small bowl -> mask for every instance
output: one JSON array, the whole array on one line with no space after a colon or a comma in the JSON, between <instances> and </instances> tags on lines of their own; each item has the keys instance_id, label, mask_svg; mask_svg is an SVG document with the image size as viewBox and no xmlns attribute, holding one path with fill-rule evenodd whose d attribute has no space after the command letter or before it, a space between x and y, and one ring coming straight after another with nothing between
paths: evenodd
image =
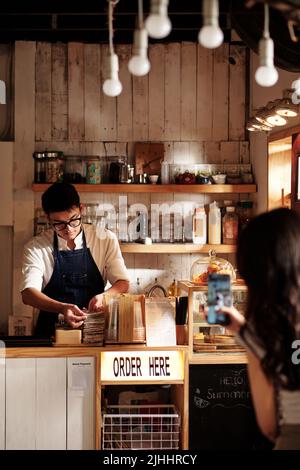
<instances>
[{"instance_id":1,"label":"small bowl","mask_svg":"<svg viewBox=\"0 0 300 470\"><path fill-rule=\"evenodd\" d=\"M160 175L150 175L148 176L151 184L156 184L158 180L159 176Z\"/></svg>"},{"instance_id":2,"label":"small bowl","mask_svg":"<svg viewBox=\"0 0 300 470\"><path fill-rule=\"evenodd\" d=\"M215 184L225 184L226 180L226 174L215 174L217 175L213 175L212 178Z\"/></svg>"}]
</instances>

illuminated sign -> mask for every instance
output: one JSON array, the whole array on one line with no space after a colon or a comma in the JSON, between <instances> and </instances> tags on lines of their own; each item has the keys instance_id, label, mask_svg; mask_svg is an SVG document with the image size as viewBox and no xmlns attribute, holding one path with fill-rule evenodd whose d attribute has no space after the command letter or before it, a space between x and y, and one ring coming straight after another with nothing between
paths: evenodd
<instances>
[{"instance_id":1,"label":"illuminated sign","mask_svg":"<svg viewBox=\"0 0 300 470\"><path fill-rule=\"evenodd\" d=\"M119 352L108 351L101 353L101 381L117 382L140 381L140 382L153 380L166 382L173 381L182 381L184 376L184 355L183 351L127 351Z\"/></svg>"}]
</instances>

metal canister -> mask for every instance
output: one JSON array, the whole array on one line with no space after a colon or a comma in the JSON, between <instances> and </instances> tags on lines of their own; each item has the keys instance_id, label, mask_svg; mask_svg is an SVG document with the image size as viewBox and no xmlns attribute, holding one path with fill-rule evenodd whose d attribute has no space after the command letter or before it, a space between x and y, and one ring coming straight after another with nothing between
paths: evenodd
<instances>
[{"instance_id":1,"label":"metal canister","mask_svg":"<svg viewBox=\"0 0 300 470\"><path fill-rule=\"evenodd\" d=\"M100 157L98 156L93 156L91 157L85 157L87 158L86 171L86 182L89 184L100 184L101 182L101 164Z\"/></svg>"},{"instance_id":2,"label":"metal canister","mask_svg":"<svg viewBox=\"0 0 300 470\"><path fill-rule=\"evenodd\" d=\"M34 182L37 183L45 183L46 181L46 156L44 152L35 152L33 153L34 163Z\"/></svg>"}]
</instances>

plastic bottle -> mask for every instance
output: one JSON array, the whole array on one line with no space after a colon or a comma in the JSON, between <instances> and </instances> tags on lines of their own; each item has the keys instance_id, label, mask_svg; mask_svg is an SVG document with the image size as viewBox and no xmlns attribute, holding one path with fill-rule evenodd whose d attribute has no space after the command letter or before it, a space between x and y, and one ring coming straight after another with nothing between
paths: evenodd
<instances>
[{"instance_id":1,"label":"plastic bottle","mask_svg":"<svg viewBox=\"0 0 300 470\"><path fill-rule=\"evenodd\" d=\"M162 161L161 166L161 184L169 184L169 163L165 161Z\"/></svg>"},{"instance_id":2,"label":"plastic bottle","mask_svg":"<svg viewBox=\"0 0 300 470\"><path fill-rule=\"evenodd\" d=\"M223 219L223 243L228 245L235 244L237 243L238 231L238 216L235 211L235 207L229 205L226 209L226 213Z\"/></svg>"},{"instance_id":3,"label":"plastic bottle","mask_svg":"<svg viewBox=\"0 0 300 470\"><path fill-rule=\"evenodd\" d=\"M193 217L193 243L196 244L206 244L207 240L207 219L204 207L202 204L201 206L195 209L195 213Z\"/></svg>"},{"instance_id":4,"label":"plastic bottle","mask_svg":"<svg viewBox=\"0 0 300 470\"><path fill-rule=\"evenodd\" d=\"M208 230L208 240L209 244L221 244L221 212L218 206L216 201L215 201L210 204L209 209L209 214L208 221L209 219Z\"/></svg>"}]
</instances>

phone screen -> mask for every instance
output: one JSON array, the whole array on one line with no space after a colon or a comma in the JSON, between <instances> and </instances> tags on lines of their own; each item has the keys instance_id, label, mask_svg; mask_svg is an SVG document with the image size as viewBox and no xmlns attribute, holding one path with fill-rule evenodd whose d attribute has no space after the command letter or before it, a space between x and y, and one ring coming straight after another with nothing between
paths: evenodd
<instances>
[{"instance_id":1,"label":"phone screen","mask_svg":"<svg viewBox=\"0 0 300 470\"><path fill-rule=\"evenodd\" d=\"M207 322L210 324L229 325L229 317L224 313L217 313L223 306L232 307L232 300L231 281L230 276L226 274L221 274L213 273L208 275L208 309Z\"/></svg>"}]
</instances>

